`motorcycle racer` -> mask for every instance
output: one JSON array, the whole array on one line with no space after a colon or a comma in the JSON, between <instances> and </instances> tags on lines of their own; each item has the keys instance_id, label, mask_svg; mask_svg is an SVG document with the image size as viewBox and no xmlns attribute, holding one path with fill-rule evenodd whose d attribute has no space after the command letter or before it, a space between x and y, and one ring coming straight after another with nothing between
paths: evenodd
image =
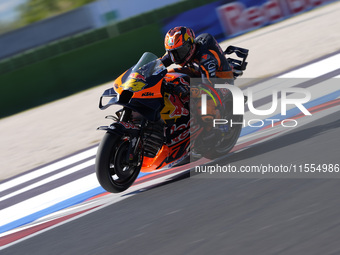
<instances>
[{"instance_id":1,"label":"motorcycle racer","mask_svg":"<svg viewBox=\"0 0 340 255\"><path fill-rule=\"evenodd\" d=\"M192 78L202 78L202 83L210 85L211 89L222 97L223 97L226 92L222 90L217 91L213 89L214 85L213 79L223 79L225 83L233 84L234 76L232 67L226 58L222 49L214 37L208 33L204 33L196 37L194 31L190 28L181 26L170 29L167 33L165 37L164 43L166 51L165 55L160 59L167 68L172 64L176 64L182 66L179 68L174 68L168 72L178 72L187 74ZM211 97L209 98L207 104L207 115L201 118L210 123L214 117L220 117L220 116L216 109L215 105ZM182 85L178 85L173 88L174 93L180 96L181 98L190 96L189 87Z\"/></svg>"},{"instance_id":2,"label":"motorcycle racer","mask_svg":"<svg viewBox=\"0 0 340 255\"><path fill-rule=\"evenodd\" d=\"M164 43L165 45L166 53L161 59L164 65L167 67L174 63L180 65L182 68L176 68L170 71L180 72L187 74L191 77L202 77L202 81L211 85L213 85L212 78L219 78L233 80L234 77L231 66L225 57L223 51L213 36L207 33L203 33L195 38L195 32L190 28L181 26L170 29L166 34Z\"/></svg>"}]
</instances>

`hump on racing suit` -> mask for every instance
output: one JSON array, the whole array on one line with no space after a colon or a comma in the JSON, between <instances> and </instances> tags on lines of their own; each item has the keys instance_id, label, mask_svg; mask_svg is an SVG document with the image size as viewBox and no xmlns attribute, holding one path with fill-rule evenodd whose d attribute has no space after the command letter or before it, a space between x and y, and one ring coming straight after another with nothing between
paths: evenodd
<instances>
[{"instance_id":1,"label":"hump on racing suit","mask_svg":"<svg viewBox=\"0 0 340 255\"><path fill-rule=\"evenodd\" d=\"M198 67L203 79L204 78L207 79L209 83L213 83L209 80L212 78L233 79L233 74L232 69L228 61L225 57L224 53L220 46L213 36L209 34L205 33L198 36L195 40L196 45L197 49L196 48L196 53L193 58L193 67L197 69L197 65Z\"/></svg>"}]
</instances>

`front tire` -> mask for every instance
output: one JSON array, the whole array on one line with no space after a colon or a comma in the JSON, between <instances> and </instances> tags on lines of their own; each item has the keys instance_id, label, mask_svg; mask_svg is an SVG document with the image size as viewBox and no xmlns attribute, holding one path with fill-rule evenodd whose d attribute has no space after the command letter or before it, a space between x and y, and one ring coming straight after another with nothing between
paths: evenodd
<instances>
[{"instance_id":1,"label":"front tire","mask_svg":"<svg viewBox=\"0 0 340 255\"><path fill-rule=\"evenodd\" d=\"M121 136L107 132L104 136L98 148L95 165L97 178L101 186L107 191L113 193L118 193L123 191L129 188L133 183L137 177L140 171L142 164L142 150L138 150L140 153L137 164L132 164L127 161L127 154L130 141L128 137Z\"/></svg>"}]
</instances>

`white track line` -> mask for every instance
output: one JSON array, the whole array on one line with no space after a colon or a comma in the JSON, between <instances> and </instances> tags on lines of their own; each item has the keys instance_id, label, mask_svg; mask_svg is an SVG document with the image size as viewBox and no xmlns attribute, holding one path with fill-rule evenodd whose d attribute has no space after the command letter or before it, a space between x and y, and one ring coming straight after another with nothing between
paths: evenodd
<instances>
[{"instance_id":1,"label":"white track line","mask_svg":"<svg viewBox=\"0 0 340 255\"><path fill-rule=\"evenodd\" d=\"M39 177L52 172L80 161L95 155L97 151L98 147L95 147L78 154L65 159L44 167L15 178L1 184L0 185L0 192L11 188L23 183Z\"/></svg>"},{"instance_id":2,"label":"white track line","mask_svg":"<svg viewBox=\"0 0 340 255\"><path fill-rule=\"evenodd\" d=\"M95 159L91 159L91 160L85 162L81 164L74 167L68 169L64 171L45 179L25 187L21 189L11 193L5 196L1 197L0 196L0 201L2 201L4 200L12 197L25 192L32 189L43 185L47 183L51 182L55 180L63 177L86 168L95 164Z\"/></svg>"},{"instance_id":3,"label":"white track line","mask_svg":"<svg viewBox=\"0 0 340 255\"><path fill-rule=\"evenodd\" d=\"M315 78L340 68L340 54L338 54L319 61L309 65L292 71L282 75L277 78Z\"/></svg>"},{"instance_id":4,"label":"white track line","mask_svg":"<svg viewBox=\"0 0 340 255\"><path fill-rule=\"evenodd\" d=\"M96 188L100 186L94 173L87 176L54 189L11 206L0 211L0 226L2 226L24 217L40 211L45 209L58 203L83 193L89 190Z\"/></svg>"}]
</instances>

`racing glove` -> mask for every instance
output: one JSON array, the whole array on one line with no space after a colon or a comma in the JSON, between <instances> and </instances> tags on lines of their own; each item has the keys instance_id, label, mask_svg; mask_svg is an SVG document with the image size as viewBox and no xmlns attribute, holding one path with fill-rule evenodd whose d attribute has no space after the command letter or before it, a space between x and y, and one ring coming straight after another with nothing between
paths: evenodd
<instances>
[{"instance_id":1,"label":"racing glove","mask_svg":"<svg viewBox=\"0 0 340 255\"><path fill-rule=\"evenodd\" d=\"M183 84L178 84L177 86L176 84L173 90L174 94L179 96L182 99L187 97L191 94L190 93L188 86L182 85Z\"/></svg>"}]
</instances>

